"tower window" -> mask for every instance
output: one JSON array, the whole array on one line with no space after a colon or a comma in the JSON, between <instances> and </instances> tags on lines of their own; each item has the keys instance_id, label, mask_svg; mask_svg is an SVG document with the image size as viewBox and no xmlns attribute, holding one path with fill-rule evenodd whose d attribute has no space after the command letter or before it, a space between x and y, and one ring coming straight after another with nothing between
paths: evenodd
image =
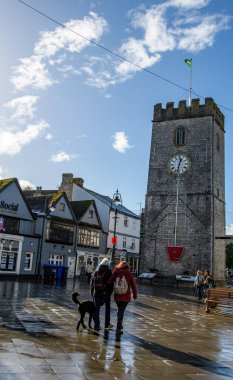
<instances>
[{"instance_id":1,"label":"tower window","mask_svg":"<svg viewBox=\"0 0 233 380\"><path fill-rule=\"evenodd\" d=\"M174 141L175 139L175 145L180 146L185 145L186 141L186 132L184 128L180 128L175 131L175 136Z\"/></svg>"}]
</instances>

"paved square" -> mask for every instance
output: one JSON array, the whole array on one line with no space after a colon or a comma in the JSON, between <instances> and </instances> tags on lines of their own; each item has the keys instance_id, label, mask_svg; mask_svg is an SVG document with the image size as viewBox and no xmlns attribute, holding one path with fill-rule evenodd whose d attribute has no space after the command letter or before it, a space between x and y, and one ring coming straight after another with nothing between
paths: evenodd
<instances>
[{"instance_id":1,"label":"paved square","mask_svg":"<svg viewBox=\"0 0 233 380\"><path fill-rule=\"evenodd\" d=\"M0 380L40 380L117 379L168 379L175 380L192 379L196 380L229 379L233 378L233 318L224 315L224 311L219 308L209 314L205 314L205 304L196 302L192 289L138 285L139 298L127 306L124 323L124 333L120 339L116 339L114 331L102 331L98 334L81 328L76 332L77 316L77 308L70 300L70 295L73 289L81 291L80 300L90 298L88 285L68 280L67 288L59 288L30 283L0 281ZM112 300L111 322L116 326L116 306ZM101 307L101 321L103 326L103 317L104 307Z\"/></svg>"}]
</instances>

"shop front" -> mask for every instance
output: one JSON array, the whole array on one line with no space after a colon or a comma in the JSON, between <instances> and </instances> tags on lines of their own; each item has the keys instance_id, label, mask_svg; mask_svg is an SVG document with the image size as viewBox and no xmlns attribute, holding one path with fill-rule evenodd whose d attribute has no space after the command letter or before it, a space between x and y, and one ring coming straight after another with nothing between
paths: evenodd
<instances>
[{"instance_id":1,"label":"shop front","mask_svg":"<svg viewBox=\"0 0 233 380\"><path fill-rule=\"evenodd\" d=\"M12 179L0 180L0 278L5 277L14 276L35 276L39 237L40 236L34 234L34 229L35 221L22 192L17 179L13 178Z\"/></svg>"},{"instance_id":2,"label":"shop front","mask_svg":"<svg viewBox=\"0 0 233 380\"><path fill-rule=\"evenodd\" d=\"M111 260L111 255L102 253L87 251L78 250L77 253L77 259L76 272L76 276L80 276L86 273L86 267L88 263L92 262L94 267L94 269L96 269L101 261L105 258L108 258L110 262Z\"/></svg>"}]
</instances>

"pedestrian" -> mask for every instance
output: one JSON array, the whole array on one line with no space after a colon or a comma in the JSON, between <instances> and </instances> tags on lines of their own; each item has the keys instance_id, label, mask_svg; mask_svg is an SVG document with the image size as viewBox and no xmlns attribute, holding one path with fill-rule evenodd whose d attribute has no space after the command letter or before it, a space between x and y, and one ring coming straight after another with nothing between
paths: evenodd
<instances>
[{"instance_id":1,"label":"pedestrian","mask_svg":"<svg viewBox=\"0 0 233 380\"><path fill-rule=\"evenodd\" d=\"M129 265L126 261L122 261L117 265L115 267L112 276L109 280L109 284L113 284L114 298L118 309L117 316L117 320L116 335L118 336L123 333L123 323L124 313L127 306L131 299L131 292L132 290L134 301L137 297L137 291L135 282L133 277L129 269Z\"/></svg>"},{"instance_id":2,"label":"pedestrian","mask_svg":"<svg viewBox=\"0 0 233 380\"><path fill-rule=\"evenodd\" d=\"M108 284L108 280L109 280L112 274L110 267L110 261L105 257L100 263L95 271L92 276L91 281L91 292L95 304L94 321L94 330L97 331L101 330L100 323L100 319L99 315L101 306L105 305L105 329L110 330L114 326L110 322L110 306L111 296L113 288L112 285Z\"/></svg>"},{"instance_id":3,"label":"pedestrian","mask_svg":"<svg viewBox=\"0 0 233 380\"><path fill-rule=\"evenodd\" d=\"M92 261L90 261L87 265L86 269L87 281L89 285L90 283L92 274L94 271L94 267Z\"/></svg>"},{"instance_id":4,"label":"pedestrian","mask_svg":"<svg viewBox=\"0 0 233 380\"><path fill-rule=\"evenodd\" d=\"M209 288L214 287L214 283L213 278L209 270L206 270L204 274L204 287L205 291Z\"/></svg>"},{"instance_id":5,"label":"pedestrian","mask_svg":"<svg viewBox=\"0 0 233 380\"><path fill-rule=\"evenodd\" d=\"M204 283L204 275L203 275L201 270L198 270L196 274L195 280L194 281L194 285L196 289L196 293L197 297L199 300L202 299L202 290Z\"/></svg>"}]
</instances>

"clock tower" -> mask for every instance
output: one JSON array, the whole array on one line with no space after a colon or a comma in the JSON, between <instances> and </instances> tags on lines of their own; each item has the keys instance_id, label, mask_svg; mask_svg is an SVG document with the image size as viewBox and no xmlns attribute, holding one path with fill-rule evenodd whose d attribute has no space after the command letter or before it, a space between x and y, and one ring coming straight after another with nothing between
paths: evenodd
<instances>
[{"instance_id":1,"label":"clock tower","mask_svg":"<svg viewBox=\"0 0 233 380\"><path fill-rule=\"evenodd\" d=\"M224 161L224 116L215 103L212 98L205 98L205 104L201 105L199 99L193 99L190 106L186 106L186 101L180 101L177 109L173 103L167 103L165 110L160 103L154 106L154 111L148 179L144 220L144 229L141 260L141 272L146 272L157 269L168 278L180 274L188 273L194 275L198 269L209 269L213 274L215 281L222 282L225 278L225 241L216 239L217 236L225 236Z\"/></svg>"}]
</instances>

